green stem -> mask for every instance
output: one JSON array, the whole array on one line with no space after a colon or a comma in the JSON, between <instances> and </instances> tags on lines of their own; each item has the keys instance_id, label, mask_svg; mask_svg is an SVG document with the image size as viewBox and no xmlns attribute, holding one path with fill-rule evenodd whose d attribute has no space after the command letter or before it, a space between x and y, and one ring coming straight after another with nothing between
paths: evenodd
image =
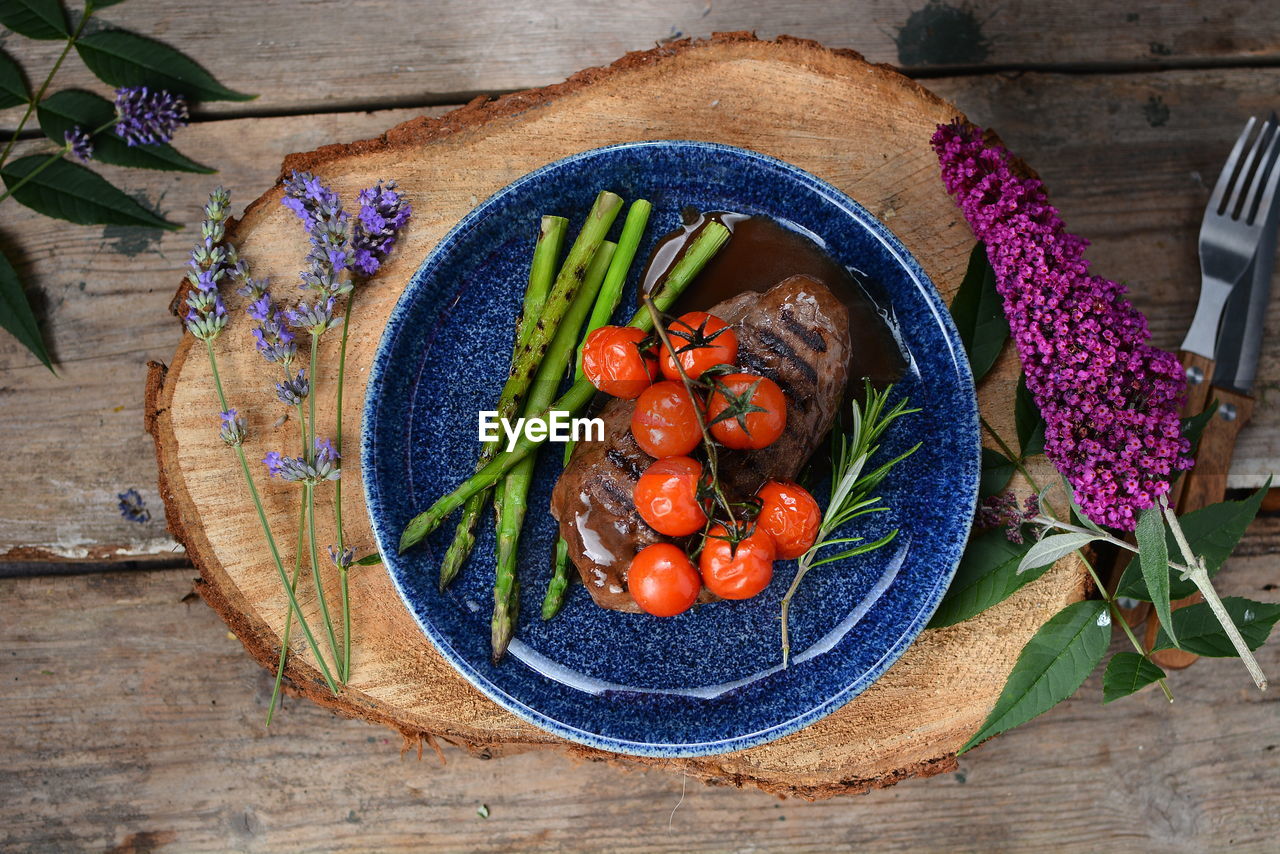
<instances>
[{"instance_id":1,"label":"green stem","mask_svg":"<svg viewBox=\"0 0 1280 854\"><path fill-rule=\"evenodd\" d=\"M309 359L309 380L310 392L308 396L309 422L311 434L308 446L304 448L304 458L309 461L313 460L315 455L314 443L317 436L316 407L316 401L318 385L316 374L320 335L312 331L310 336L311 340Z\"/></svg>"},{"instance_id":2,"label":"green stem","mask_svg":"<svg viewBox=\"0 0 1280 854\"><path fill-rule=\"evenodd\" d=\"M471 477L411 520L404 529L399 546L401 553L415 545L434 530L446 518L473 495L488 489L516 464L535 450L544 440L531 440L525 434L512 450L496 457ZM700 231L681 258L664 279L654 302L660 312L670 307L702 268L729 237L729 230L720 223L711 222ZM551 410L562 410L573 416L593 398L595 387L585 378L578 381L547 410L536 414L541 418ZM648 331L653 325L647 309L642 308L632 316L629 325Z\"/></svg>"},{"instance_id":3,"label":"green stem","mask_svg":"<svg viewBox=\"0 0 1280 854\"><path fill-rule=\"evenodd\" d=\"M343 433L343 394L345 374L345 365L350 322L355 292L354 288L346 300L340 346L336 393L335 449L341 458L343 451L342 443ZM344 684L350 679L351 653L351 630L348 567L339 565L341 584L343 652L341 663L341 680ZM341 562L345 547L342 513L342 476L334 482L334 510L336 530L337 552Z\"/></svg>"},{"instance_id":4,"label":"green stem","mask_svg":"<svg viewBox=\"0 0 1280 854\"><path fill-rule=\"evenodd\" d=\"M307 521L309 548L313 578L330 647L340 673L342 668L342 663L339 653L339 646L337 642L322 581L322 574L319 562L315 526L314 497L314 484L304 482L303 487L307 510Z\"/></svg>"},{"instance_id":5,"label":"green stem","mask_svg":"<svg viewBox=\"0 0 1280 854\"><path fill-rule=\"evenodd\" d=\"M1112 623L1118 624L1137 653L1141 656L1149 659L1148 652L1133 632L1114 598L1103 583L1090 562L1081 550L1077 549L1075 553L1089 573L1102 599L1107 604ZM1013 454L1005 440L985 419L980 417L981 424L992 437L1035 491L1038 495L1043 491L1036 480L1026 468L1020 456ZM1067 524L1067 528L1080 533L1084 533L1106 540L1136 553L1137 549L1124 541L1089 529ZM1157 681L1167 700L1173 703L1173 696L1165 678L1162 677ZM1061 528L1064 523L1046 516L1041 516L1031 521L1043 520ZM1050 505L1050 511L1056 513Z\"/></svg>"},{"instance_id":6,"label":"green stem","mask_svg":"<svg viewBox=\"0 0 1280 854\"><path fill-rule=\"evenodd\" d=\"M298 618L313 654L330 689L336 695L338 690L327 664L303 615L286 573L259 494L251 476L242 444L235 447L241 466L244 479L249 490L266 540L281 581L287 592L291 607ZM220 378L212 341L206 338L205 342L216 392L222 411L229 409Z\"/></svg>"},{"instance_id":7,"label":"green stem","mask_svg":"<svg viewBox=\"0 0 1280 854\"><path fill-rule=\"evenodd\" d=\"M93 13L92 4L87 3L77 27L69 38L58 58L35 95L29 103L14 132L8 143L0 154L0 165L6 162L9 155L31 115L44 95L68 54L75 44Z\"/></svg>"},{"instance_id":8,"label":"green stem","mask_svg":"<svg viewBox=\"0 0 1280 854\"><path fill-rule=\"evenodd\" d=\"M285 624L275 680L266 719L266 726L269 727L279 700L287 658L289 652L293 622L293 611L291 607L286 607ZM305 524L305 504L299 502L298 534L295 555L295 564L289 584L291 590L295 592L302 565L302 555L304 546Z\"/></svg>"}]
</instances>

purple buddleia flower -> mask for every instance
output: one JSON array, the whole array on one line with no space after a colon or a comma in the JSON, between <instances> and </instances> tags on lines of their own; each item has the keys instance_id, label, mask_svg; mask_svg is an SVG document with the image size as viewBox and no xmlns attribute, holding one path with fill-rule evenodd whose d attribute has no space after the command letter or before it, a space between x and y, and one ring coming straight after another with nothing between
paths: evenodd
<instances>
[{"instance_id":1,"label":"purple buddleia flower","mask_svg":"<svg viewBox=\"0 0 1280 854\"><path fill-rule=\"evenodd\" d=\"M336 480L340 479L339 456L327 439L315 438L310 459L289 457L276 452L269 452L263 461L272 477L279 477L287 481L315 484L325 480Z\"/></svg>"},{"instance_id":2,"label":"purple buddleia flower","mask_svg":"<svg viewBox=\"0 0 1280 854\"><path fill-rule=\"evenodd\" d=\"M357 197L361 207L356 220L352 242L353 257L352 266L357 272L366 277L374 275L392 248L400 231L408 221L412 212L412 207L396 189L396 181L379 182L373 186L361 191Z\"/></svg>"},{"instance_id":3,"label":"purple buddleia flower","mask_svg":"<svg viewBox=\"0 0 1280 854\"><path fill-rule=\"evenodd\" d=\"M1024 541L1023 526L1032 520L1039 512L1038 498L1035 494L1028 496L1021 508L1013 491L1009 490L999 494L989 496L979 503L973 527L983 530L1005 527L1005 537L1011 542L1020 544Z\"/></svg>"},{"instance_id":4,"label":"purple buddleia flower","mask_svg":"<svg viewBox=\"0 0 1280 854\"><path fill-rule=\"evenodd\" d=\"M309 396L310 385L304 370L299 370L296 377L290 378L276 384L276 394L278 399L287 406L298 406Z\"/></svg>"},{"instance_id":5,"label":"purple buddleia flower","mask_svg":"<svg viewBox=\"0 0 1280 854\"><path fill-rule=\"evenodd\" d=\"M186 125L189 117L186 102L183 97L164 90L152 90L145 86L117 88L115 103L117 114L115 131L129 146L161 144L168 143L177 129Z\"/></svg>"},{"instance_id":6,"label":"purple buddleia flower","mask_svg":"<svg viewBox=\"0 0 1280 854\"><path fill-rule=\"evenodd\" d=\"M220 413L221 422L219 436L228 446L234 446L242 444L246 436L246 425L242 418L234 408Z\"/></svg>"},{"instance_id":7,"label":"purple buddleia flower","mask_svg":"<svg viewBox=\"0 0 1280 854\"><path fill-rule=\"evenodd\" d=\"M64 132L64 140L70 152L82 162L87 162L93 158L94 146L91 135L81 127L77 125Z\"/></svg>"},{"instance_id":8,"label":"purple buddleia flower","mask_svg":"<svg viewBox=\"0 0 1280 854\"><path fill-rule=\"evenodd\" d=\"M1087 241L1068 232L1039 180L1020 176L1007 149L985 141L981 130L962 122L939 126L933 139L946 189L953 195L976 237L985 243L1027 385L1046 422L1045 453L1072 486L1082 511L1096 523L1132 531L1140 513L1169 491L1171 480L1191 465L1188 441L1182 436L1179 413L1186 386L1184 372L1175 354L1150 346L1146 319L1124 298L1125 286L1089 273L1083 254Z\"/></svg>"},{"instance_id":9,"label":"purple buddleia flower","mask_svg":"<svg viewBox=\"0 0 1280 854\"><path fill-rule=\"evenodd\" d=\"M140 523L145 523L151 519L151 514L145 505L145 501L135 488L131 488L118 494L118 507L123 518L129 521Z\"/></svg>"}]
</instances>

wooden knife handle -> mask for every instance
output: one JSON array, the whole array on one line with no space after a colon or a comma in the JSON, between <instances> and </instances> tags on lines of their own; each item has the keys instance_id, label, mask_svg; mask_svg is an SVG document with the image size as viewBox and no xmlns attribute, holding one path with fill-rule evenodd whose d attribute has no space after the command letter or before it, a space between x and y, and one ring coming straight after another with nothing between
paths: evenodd
<instances>
[{"instance_id":1,"label":"wooden knife handle","mask_svg":"<svg viewBox=\"0 0 1280 854\"><path fill-rule=\"evenodd\" d=\"M1209 401L1210 383L1215 363L1209 358L1185 351L1179 351L1179 358L1187 375L1187 391L1182 413L1185 418L1201 413ZM1108 580L1108 589L1114 594L1133 554L1119 549ZM1150 613L1150 603L1141 602L1131 608L1119 607L1121 614L1129 625L1136 628ZM1188 478L1183 475L1174 484L1168 499L1174 507L1179 506L1179 498ZM1158 629L1158 621L1153 629L1149 629L1148 649L1155 636L1154 631ZM1134 542L1131 535L1127 540Z\"/></svg>"},{"instance_id":2,"label":"wooden knife handle","mask_svg":"<svg viewBox=\"0 0 1280 854\"><path fill-rule=\"evenodd\" d=\"M1207 422L1195 456L1196 466L1183 477L1180 497L1177 506L1180 513L1186 513L1223 500L1234 449L1239 431L1251 418L1254 402L1250 396L1214 386L1203 396L1208 400L1218 399L1218 407L1213 417ZM1198 656L1181 650L1170 649L1152 653L1152 659L1164 669L1182 669L1195 661ZM1154 644L1159 624L1153 614L1147 624L1145 640L1148 649ZM1198 593L1171 604L1174 610L1201 601L1202 597Z\"/></svg>"}]
</instances>

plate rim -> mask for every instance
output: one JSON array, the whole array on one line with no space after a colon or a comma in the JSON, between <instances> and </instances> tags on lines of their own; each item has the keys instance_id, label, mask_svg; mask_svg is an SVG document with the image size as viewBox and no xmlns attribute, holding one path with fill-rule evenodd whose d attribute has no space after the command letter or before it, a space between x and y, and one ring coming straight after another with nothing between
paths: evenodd
<instances>
[{"instance_id":1,"label":"plate rim","mask_svg":"<svg viewBox=\"0 0 1280 854\"><path fill-rule=\"evenodd\" d=\"M970 504L976 503L979 486L981 443L976 385L957 330L939 290L911 252L883 222L845 192L807 170L776 157L744 147L708 141L656 139L617 143L578 151L523 174L479 202L437 241L408 279L383 328L370 365L362 414L360 448L362 488L366 511L382 562L399 598L425 636L447 662L485 696L527 722L567 740L610 752L658 758L687 758L716 755L758 746L797 732L836 711L874 684L919 636L936 611L957 570L971 530L972 515L963 527L964 538L950 548L948 567L928 593L929 602L879 659L857 679L822 702L792 717L751 732L703 742L634 741L592 732L546 715L488 680L417 612L398 576L406 569L396 569L398 536L386 535L374 517L374 507L380 504L373 482L375 446L371 429L376 399L367 391L381 381L391 343L387 333L394 324L403 324L416 282L438 256L477 224L494 202L551 172L577 161L618 151L651 148L690 148L757 160L798 180L853 214L914 279L944 334L964 397L972 402L965 428L973 443L967 481ZM393 543L390 557L384 543Z\"/></svg>"}]
</instances>

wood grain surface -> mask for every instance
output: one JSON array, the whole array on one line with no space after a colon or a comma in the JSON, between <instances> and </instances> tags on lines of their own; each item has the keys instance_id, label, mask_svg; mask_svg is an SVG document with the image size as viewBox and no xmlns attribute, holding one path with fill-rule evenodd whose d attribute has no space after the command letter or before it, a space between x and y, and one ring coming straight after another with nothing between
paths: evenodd
<instances>
[{"instance_id":1,"label":"wood grain surface","mask_svg":"<svg viewBox=\"0 0 1280 854\"><path fill-rule=\"evenodd\" d=\"M365 377L387 317L422 256L475 204L525 172L576 151L635 138L707 139L752 147L807 169L847 192L893 229L948 299L962 276L973 239L935 175L936 161L928 142L934 127L955 117L957 109L892 71L801 41L764 42L739 33L628 56L609 68L581 73L563 86L517 94L430 120L409 121L374 140L289 156L283 170L309 169L324 177L344 197L393 174L411 200L424 200L381 273L361 287L352 321L343 435L359 436ZM351 609L361 620L354 637L352 680L336 699L325 688L301 638L294 644L290 677L305 695L347 714L390 725L411 736L441 737L478 749L516 745L556 746L621 762L668 767L707 780L814 798L855 791L946 768L989 711L1025 642L1048 617L1085 593L1084 569L1074 556L1008 601L963 625L925 633L873 688L822 721L780 741L721 756L684 760L639 760L568 745L487 702L438 655L418 630L383 571L360 572L351 581ZM275 665L285 618L280 583L246 490L227 481L234 460L212 433L213 377L202 345L184 338L167 372L157 366L148 384L148 410L170 525L202 574L201 593L264 666ZM275 374L253 349L249 323L231 324L217 342L222 387L251 425L244 451L254 461L273 448L294 445L295 426L276 421L280 408L271 390ZM306 253L298 224L274 187L253 203L230 234L258 277L288 281ZM980 387L979 405L996 429L1012 437L1011 411L1018 375L1016 357L1008 351ZM289 532L297 517L297 487L263 478L258 481L286 566L293 562ZM347 488L343 496L348 542L367 550L372 540L360 491ZM320 424L333 423L334 339L322 355L316 403ZM333 542L329 490L320 490L319 543ZM312 588L298 590L309 623L317 625L321 604ZM359 482L359 459L349 451L344 460L344 479ZM337 590L336 571L325 565L327 589ZM242 300L227 297L228 313L239 316Z\"/></svg>"},{"instance_id":2,"label":"wood grain surface","mask_svg":"<svg viewBox=\"0 0 1280 854\"><path fill-rule=\"evenodd\" d=\"M0 476L0 640L0 750L1 850L763 850L1063 850L1270 851L1277 832L1275 699L1250 690L1235 661L1206 660L1171 678L1178 702L1168 707L1151 691L1107 707L1097 705L1098 679L1052 713L961 758L958 771L850 799L779 803L756 792L706 787L657 771L626 773L541 750L486 763L446 747L449 763L400 755L381 729L339 719L309 703L292 702L269 733L261 728L270 681L209 610L189 599L192 572L102 573L103 569L183 565L185 558L166 532L138 393L148 359L165 359L180 336L166 310L189 236L51 223L9 203L0 227L0 244L18 266L61 365L54 379L7 336L0 335ZM1274 109L1280 85L1280 7L1260 0L1137 0L1128 3L865 0L836 4L804 0L663 0L631 6L590 2L435 3L430 14L384 0L228 0L215 6L138 0L104 10L101 18L167 40L199 59L225 83L263 96L248 104L203 104L177 146L223 172L214 178L105 170L142 200L189 226L213 181L225 182L242 202L273 179L285 152L349 141L470 96L556 82L575 70L672 37L743 28L813 37L908 69L1036 165L1071 228L1090 237L1095 271L1127 282L1159 345L1176 347L1193 311L1198 275L1194 240L1208 189L1245 116ZM1272 342L1264 354L1254 420L1241 434L1228 486L1256 485L1280 467L1280 352ZM1219 580L1227 593L1275 601L1280 530L1270 518L1256 524ZM3 50L38 76L52 60L52 46L0 34ZM124 523L115 512L115 492L138 486L154 514L147 525ZM61 80L106 92L71 64ZM1280 341L1280 312L1272 301L1267 341ZM1274 644L1261 652L1264 669L1280 673Z\"/></svg>"},{"instance_id":3,"label":"wood grain surface","mask_svg":"<svg viewBox=\"0 0 1280 854\"><path fill-rule=\"evenodd\" d=\"M965 755L951 772L859 796L820 801L780 800L757 791L711 787L658 769L625 771L543 750L486 760L445 745L443 762L428 746L420 757L389 730L339 718L307 701L289 700L268 732L261 727L272 683L213 612L194 598L190 570L11 580L0 585L0 613L24 615L20 621L1 619L0 784L7 816L0 824L0 849L8 851L385 851L833 852L1034 851L1160 850L1170 852L1271 851L1280 807L1280 719L1273 694L1254 691L1238 661L1211 659L1171 676L1173 706L1152 689L1104 708L1099 675L1052 712ZM1280 519L1261 520L1219 577L1226 594L1273 599ZM1280 644L1261 649L1261 666L1280 674Z\"/></svg>"}]
</instances>

